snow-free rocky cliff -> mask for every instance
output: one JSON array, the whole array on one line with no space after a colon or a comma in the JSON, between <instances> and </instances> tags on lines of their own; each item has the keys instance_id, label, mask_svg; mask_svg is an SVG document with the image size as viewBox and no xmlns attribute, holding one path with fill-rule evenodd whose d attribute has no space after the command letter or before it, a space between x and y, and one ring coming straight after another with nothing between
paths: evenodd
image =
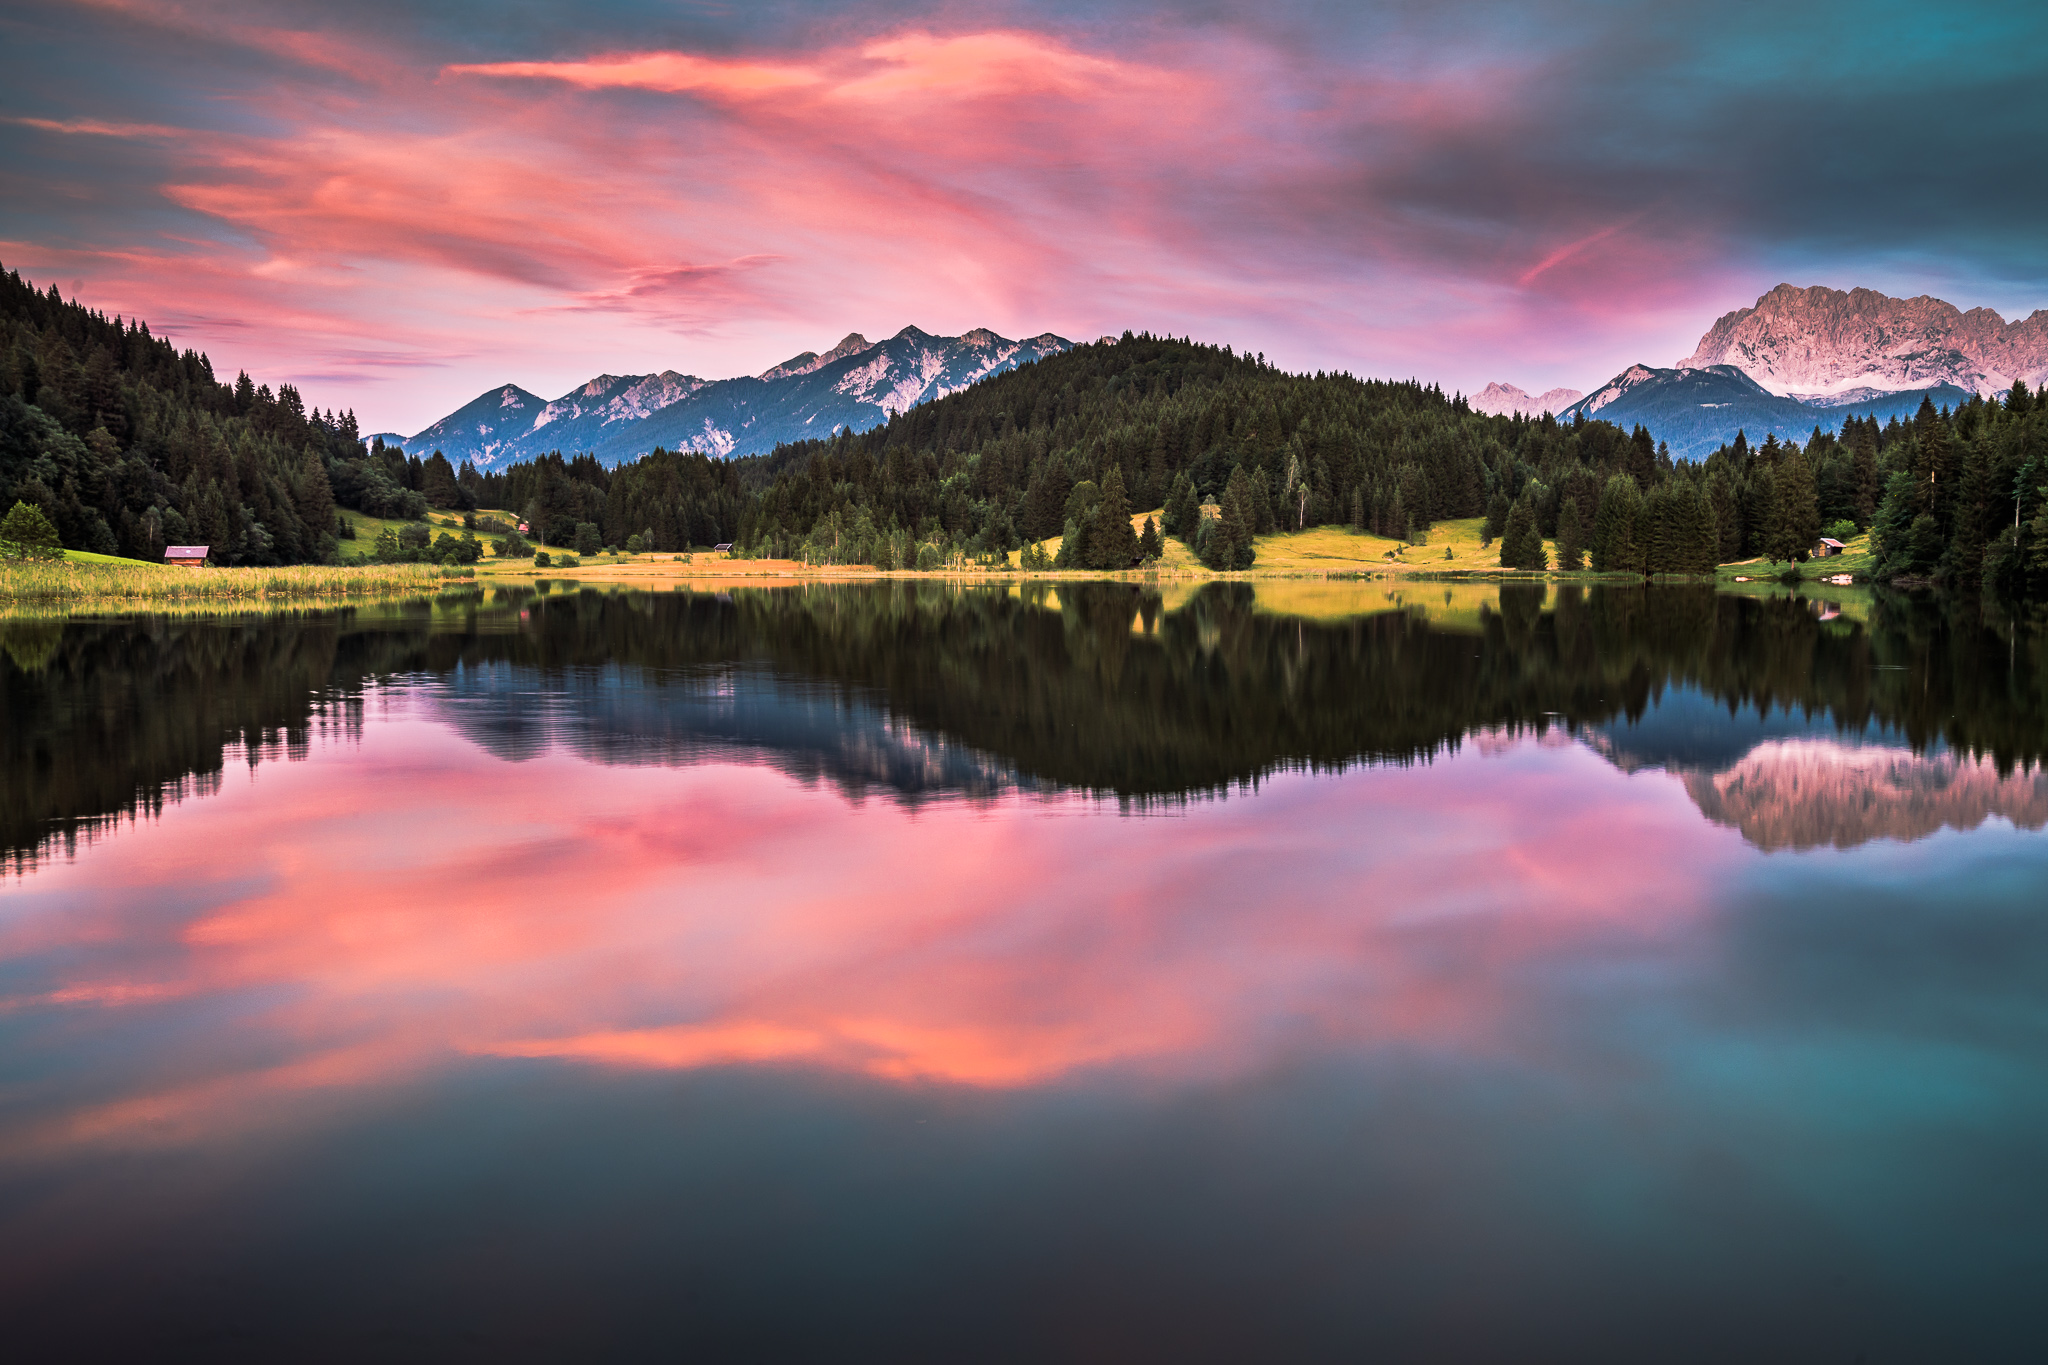
<instances>
[{"instance_id":1,"label":"snow-free rocky cliff","mask_svg":"<svg viewBox=\"0 0 2048 1365\"><path fill-rule=\"evenodd\" d=\"M1535 418L1545 413L1558 413L1584 396L1580 390L1560 387L1533 396L1516 385L1493 382L1477 394L1470 396L1467 401L1473 410L1494 415L1510 416L1518 413Z\"/></svg>"},{"instance_id":2,"label":"snow-free rocky cliff","mask_svg":"<svg viewBox=\"0 0 2048 1365\"><path fill-rule=\"evenodd\" d=\"M2016 379L2035 387L2048 378L2048 309L2010 324L1988 307L1964 311L1928 295L1899 300L1861 287L1848 292L1782 284L1760 297L1754 306L1733 311L1717 320L1678 368L1696 369L1725 364L1737 366L1771 393L1834 406L1887 393L1926 389L1945 384L1989 396L2009 389Z\"/></svg>"},{"instance_id":3,"label":"snow-free rocky cliff","mask_svg":"<svg viewBox=\"0 0 2048 1365\"><path fill-rule=\"evenodd\" d=\"M492 468L555 451L593 453L605 465L617 465L656 448L699 451L717 457L767 452L780 443L870 428L919 403L959 391L988 376L1068 350L1074 344L1050 333L1014 342L982 328L954 337L937 337L910 326L881 344L852 333L825 353L805 352L756 376L711 381L670 371L638 376L600 375L550 403L512 384L493 389L403 443L413 454L438 449L452 461Z\"/></svg>"}]
</instances>

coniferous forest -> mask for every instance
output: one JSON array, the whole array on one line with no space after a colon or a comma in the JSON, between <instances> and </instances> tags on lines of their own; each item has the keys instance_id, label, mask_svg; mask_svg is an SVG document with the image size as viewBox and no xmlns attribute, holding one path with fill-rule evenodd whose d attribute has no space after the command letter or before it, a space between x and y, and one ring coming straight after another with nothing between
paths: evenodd
<instances>
[{"instance_id":1,"label":"coniferous forest","mask_svg":"<svg viewBox=\"0 0 2048 1365\"><path fill-rule=\"evenodd\" d=\"M668 552L731 541L745 554L902 569L999 558L1011 550L1060 536L1056 567L1111 569L1142 561L1154 541L1129 529L1132 512L1161 507L1160 533L1182 539L1213 569L1253 567L1256 535L1334 524L1419 542L1435 521L1480 517L1510 568L1701 574L1731 560L1803 558L1821 536L1871 532L1877 575L2015 597L2048 597L2048 404L2019 384L2007 395L1884 425L1856 417L1801 444L1736 440L1699 463L1675 462L1645 427L1487 416L1433 386L1322 373L1295 376L1225 347L1130 333L1022 367L901 414L885 425L730 461L660 450L616 468L561 453L491 472L360 440L354 414L309 409L295 387L221 382L205 356L155 337L144 322L107 317L6 272L0 280L0 506L39 506L68 548L154 560L168 543L210 544L217 563L326 562L347 529L336 508L417 521L429 507L511 509L549 544L600 543Z\"/></svg>"}]
</instances>

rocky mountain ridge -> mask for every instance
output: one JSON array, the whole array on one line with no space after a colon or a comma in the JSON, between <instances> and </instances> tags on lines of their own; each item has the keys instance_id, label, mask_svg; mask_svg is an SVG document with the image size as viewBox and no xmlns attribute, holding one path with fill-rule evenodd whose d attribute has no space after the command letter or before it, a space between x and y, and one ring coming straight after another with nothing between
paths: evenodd
<instances>
[{"instance_id":1,"label":"rocky mountain ridge","mask_svg":"<svg viewBox=\"0 0 2048 1365\"><path fill-rule=\"evenodd\" d=\"M1691 355L1677 363L1680 370L1736 365L1771 393L1830 407L1880 394L1950 385L1987 396L2008 390L2016 379L2036 387L2048 378L2048 309L2009 324L1991 308L1958 309L1954 304L1926 295L1901 300L1862 287L1848 291L1780 284L1760 297L1753 306L1726 313L1709 328Z\"/></svg>"},{"instance_id":2,"label":"rocky mountain ridge","mask_svg":"<svg viewBox=\"0 0 2048 1365\"><path fill-rule=\"evenodd\" d=\"M722 457L766 452L784 442L872 427L919 403L957 391L988 376L1070 349L1074 344L1049 332L1014 342L984 328L944 338L908 326L889 340L874 344L854 332L823 354L806 351L758 375L714 381L670 371L647 375L600 375L550 403L512 383L494 388L400 444L414 455L437 449L453 462L468 461L484 469L553 452L591 452L605 465L616 465L661 447Z\"/></svg>"},{"instance_id":3,"label":"rocky mountain ridge","mask_svg":"<svg viewBox=\"0 0 2048 1365\"><path fill-rule=\"evenodd\" d=\"M1561 411L1584 396L1581 390L1557 387L1533 396L1517 385L1492 382L1477 394L1468 396L1467 401L1474 410L1494 415L1511 416L1517 413L1533 417Z\"/></svg>"}]
</instances>

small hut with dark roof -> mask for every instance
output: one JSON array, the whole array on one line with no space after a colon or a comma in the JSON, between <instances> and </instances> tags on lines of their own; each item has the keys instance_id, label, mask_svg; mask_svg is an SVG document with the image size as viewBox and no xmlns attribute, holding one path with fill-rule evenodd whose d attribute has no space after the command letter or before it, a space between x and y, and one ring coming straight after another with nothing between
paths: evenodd
<instances>
[{"instance_id":1,"label":"small hut with dark roof","mask_svg":"<svg viewBox=\"0 0 2048 1365\"><path fill-rule=\"evenodd\" d=\"M211 547L202 545L201 546L167 546L164 553L164 562L168 565L191 567L204 567Z\"/></svg>"}]
</instances>

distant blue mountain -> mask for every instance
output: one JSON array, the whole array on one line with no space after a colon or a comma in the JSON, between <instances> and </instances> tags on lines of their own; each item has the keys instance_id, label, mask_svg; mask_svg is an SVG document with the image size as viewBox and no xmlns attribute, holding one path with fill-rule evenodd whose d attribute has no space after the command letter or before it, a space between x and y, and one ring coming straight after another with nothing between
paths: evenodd
<instances>
[{"instance_id":1,"label":"distant blue mountain","mask_svg":"<svg viewBox=\"0 0 2048 1365\"><path fill-rule=\"evenodd\" d=\"M1732 440L1739 430L1754 444L1771 434L1804 442L1816 426L1833 430L1849 416L1910 417L1928 397L1939 407L1965 403L1973 396L1968 390L1946 383L1929 388L1871 395L1867 391L1853 402L1835 403L1773 395L1735 365L1719 364L1698 368L1663 369L1636 364L1559 414L1560 420L1571 420L1582 414L1629 428L1641 423L1678 458L1699 459Z\"/></svg>"},{"instance_id":2,"label":"distant blue mountain","mask_svg":"<svg viewBox=\"0 0 2048 1365\"><path fill-rule=\"evenodd\" d=\"M824 355L807 351L757 376L712 381L671 371L639 376L601 375L551 403L513 384L493 389L401 444L412 454L438 449L450 460L490 468L559 450L566 454L592 452L602 464L613 467L656 448L699 451L717 457L764 453L781 443L871 428L909 407L965 388L983 378L1072 348L1073 343L1049 333L1014 342L982 328L957 337L936 337L912 327L879 344L852 333Z\"/></svg>"},{"instance_id":3,"label":"distant blue mountain","mask_svg":"<svg viewBox=\"0 0 2048 1365\"><path fill-rule=\"evenodd\" d=\"M545 401L518 386L509 384L486 393L402 444L409 453L422 454L437 447L455 463L465 458L480 466L496 463L502 453L530 429L535 418L547 407Z\"/></svg>"}]
</instances>

